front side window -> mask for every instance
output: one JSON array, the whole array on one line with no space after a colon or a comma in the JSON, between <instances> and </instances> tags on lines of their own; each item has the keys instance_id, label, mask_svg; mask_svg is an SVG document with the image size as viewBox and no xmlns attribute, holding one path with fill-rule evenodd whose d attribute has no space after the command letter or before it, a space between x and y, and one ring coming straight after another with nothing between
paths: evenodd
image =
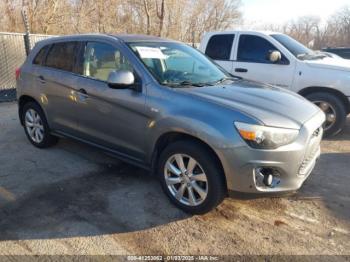
<instances>
[{"instance_id":1,"label":"front side window","mask_svg":"<svg viewBox=\"0 0 350 262\"><path fill-rule=\"evenodd\" d=\"M209 57L214 60L230 60L230 57L233 43L234 39L234 35L232 34L224 34L222 35L215 35L211 37L208 43L205 53Z\"/></svg>"},{"instance_id":2,"label":"front side window","mask_svg":"<svg viewBox=\"0 0 350 262\"><path fill-rule=\"evenodd\" d=\"M124 70L134 71L129 61L123 56L119 50L112 46L108 44L95 42L90 42L85 45L83 68L83 75L89 77L107 82L109 74L113 71Z\"/></svg>"},{"instance_id":3,"label":"front side window","mask_svg":"<svg viewBox=\"0 0 350 262\"><path fill-rule=\"evenodd\" d=\"M53 68L62 70L72 72L74 67L75 62L75 58L77 43L75 42L66 42L64 43L57 43L52 46L47 56L45 65L48 67L52 67Z\"/></svg>"},{"instance_id":4,"label":"front side window","mask_svg":"<svg viewBox=\"0 0 350 262\"><path fill-rule=\"evenodd\" d=\"M200 52L189 46L181 43L165 42L138 42L136 43L129 43L129 45L138 58L141 60L151 74L157 79L160 84L169 86L194 85L203 85L216 82L230 77L228 73L216 65Z\"/></svg>"},{"instance_id":5,"label":"front side window","mask_svg":"<svg viewBox=\"0 0 350 262\"><path fill-rule=\"evenodd\" d=\"M241 35L239 42L237 60L241 62L267 63L272 63L269 59L269 54L270 52L278 50L276 47L267 40L261 37L252 35ZM289 63L282 53L282 58L281 63Z\"/></svg>"}]
</instances>

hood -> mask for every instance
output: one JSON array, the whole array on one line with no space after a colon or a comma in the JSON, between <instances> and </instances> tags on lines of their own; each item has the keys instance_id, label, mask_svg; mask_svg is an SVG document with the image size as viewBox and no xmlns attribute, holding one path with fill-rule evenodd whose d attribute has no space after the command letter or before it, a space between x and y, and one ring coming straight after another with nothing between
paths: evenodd
<instances>
[{"instance_id":1,"label":"hood","mask_svg":"<svg viewBox=\"0 0 350 262\"><path fill-rule=\"evenodd\" d=\"M345 71L350 72L350 60L336 58L326 57L328 58L313 60L305 60L304 62L308 65L312 67L317 68L329 69Z\"/></svg>"},{"instance_id":2,"label":"hood","mask_svg":"<svg viewBox=\"0 0 350 262\"><path fill-rule=\"evenodd\" d=\"M229 85L212 86L193 88L180 88L178 92L185 92L210 102L236 110L240 111L262 122L268 126L299 129L307 120L311 119L314 115L320 111L317 107L302 97L294 93L275 87L245 80L241 80Z\"/></svg>"}]
</instances>

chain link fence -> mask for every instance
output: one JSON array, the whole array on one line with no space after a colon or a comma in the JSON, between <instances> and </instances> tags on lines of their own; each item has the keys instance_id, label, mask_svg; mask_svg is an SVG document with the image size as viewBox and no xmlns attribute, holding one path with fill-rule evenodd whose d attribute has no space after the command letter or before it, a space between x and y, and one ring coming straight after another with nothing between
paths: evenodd
<instances>
[{"instance_id":1,"label":"chain link fence","mask_svg":"<svg viewBox=\"0 0 350 262\"><path fill-rule=\"evenodd\" d=\"M16 91L15 87L16 83L15 74L15 70L22 65L26 58L25 43L25 34L17 33L12 33L0 32L0 102L7 101L12 101L16 99ZM30 34L29 38L30 42L30 46L32 47L39 41L53 36L48 35L44 35Z\"/></svg>"}]
</instances>

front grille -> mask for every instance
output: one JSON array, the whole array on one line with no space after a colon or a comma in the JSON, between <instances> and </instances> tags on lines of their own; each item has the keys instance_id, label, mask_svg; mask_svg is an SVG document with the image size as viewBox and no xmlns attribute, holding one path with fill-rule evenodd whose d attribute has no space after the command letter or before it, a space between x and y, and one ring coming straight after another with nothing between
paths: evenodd
<instances>
[{"instance_id":1,"label":"front grille","mask_svg":"<svg viewBox=\"0 0 350 262\"><path fill-rule=\"evenodd\" d=\"M301 164L299 170L299 175L306 175L310 164L314 159L319 150L320 142L322 138L323 130L322 126L313 132L312 136L308 145L304 159Z\"/></svg>"}]
</instances>

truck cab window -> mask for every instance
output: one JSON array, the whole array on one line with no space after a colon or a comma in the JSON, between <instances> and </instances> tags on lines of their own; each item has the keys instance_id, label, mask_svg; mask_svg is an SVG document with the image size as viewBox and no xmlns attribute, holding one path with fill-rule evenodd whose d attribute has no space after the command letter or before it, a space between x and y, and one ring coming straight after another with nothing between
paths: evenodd
<instances>
[{"instance_id":1,"label":"truck cab window","mask_svg":"<svg viewBox=\"0 0 350 262\"><path fill-rule=\"evenodd\" d=\"M239 42L237 60L240 62L266 63L270 64L271 62L268 57L269 52L274 51L279 51L276 47L267 40L261 37L253 35L241 35ZM289 64L287 59L282 53L282 57L281 64Z\"/></svg>"},{"instance_id":2,"label":"truck cab window","mask_svg":"<svg viewBox=\"0 0 350 262\"><path fill-rule=\"evenodd\" d=\"M205 53L208 56L214 60L222 60L220 61L230 60L230 57L233 43L235 35L231 34L223 34L221 35L216 35L212 36L208 43Z\"/></svg>"}]
</instances>

